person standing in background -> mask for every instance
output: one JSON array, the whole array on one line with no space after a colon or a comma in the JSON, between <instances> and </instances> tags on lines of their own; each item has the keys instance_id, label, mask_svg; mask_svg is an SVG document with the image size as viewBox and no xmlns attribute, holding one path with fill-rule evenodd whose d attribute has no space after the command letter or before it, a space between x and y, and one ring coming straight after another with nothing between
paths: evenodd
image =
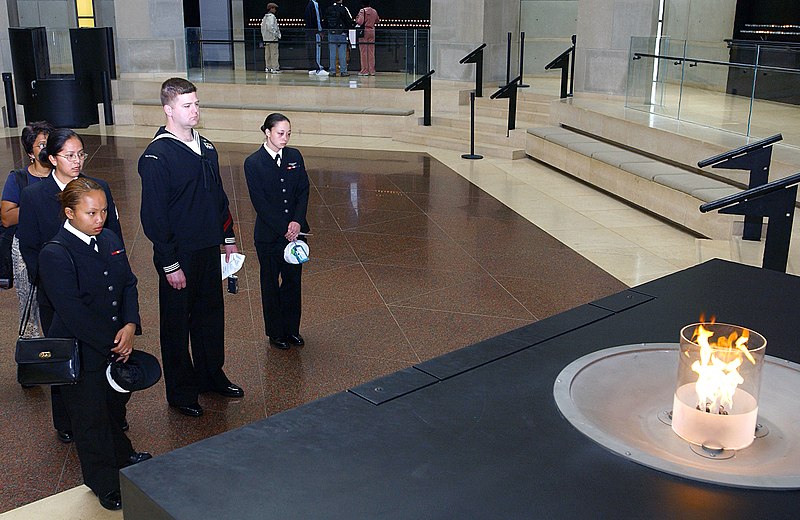
<instances>
[{"instance_id":1,"label":"person standing in background","mask_svg":"<svg viewBox=\"0 0 800 520\"><path fill-rule=\"evenodd\" d=\"M29 164L25 167L11 172L4 186L0 206L0 217L6 233L10 233L13 237L11 250L12 256L14 283L19 301L19 312L21 320L24 310L25 304L33 287L28 277L25 264L20 251L16 230L19 219L19 206L22 190L26 187L41 181L50 174L51 166L45 157L40 157L38 153L46 148L47 138L53 127L48 122L34 122L23 128L21 136L22 147L29 159ZM29 323L24 333L26 337L40 337L42 334L40 329L38 304L34 302L32 306Z\"/></svg>"},{"instance_id":2,"label":"person standing in background","mask_svg":"<svg viewBox=\"0 0 800 520\"><path fill-rule=\"evenodd\" d=\"M376 71L375 66L375 26L380 20L379 16L376 10L372 8L370 0L362 0L362 8L357 15L356 22L357 25L364 28L364 36L360 38L358 42L360 55L361 69L358 76L374 76Z\"/></svg>"},{"instance_id":3,"label":"person standing in background","mask_svg":"<svg viewBox=\"0 0 800 520\"><path fill-rule=\"evenodd\" d=\"M267 3L267 12L263 18L261 24L261 31L264 44L265 54L266 72L278 74L282 72L279 66L279 42L281 35L275 14L278 8L277 4L273 3Z\"/></svg>"},{"instance_id":4,"label":"person standing in background","mask_svg":"<svg viewBox=\"0 0 800 520\"><path fill-rule=\"evenodd\" d=\"M320 60L321 42L323 31L319 5L316 0L309 0L304 12L304 16L306 40L307 56L311 67L307 74L323 77L327 77L328 73L323 67Z\"/></svg>"},{"instance_id":5,"label":"person standing in background","mask_svg":"<svg viewBox=\"0 0 800 520\"><path fill-rule=\"evenodd\" d=\"M142 182L141 222L145 234L153 244L154 262L159 278L159 309L162 361L168 404L185 416L200 417L204 412L197 399L200 393L213 391L225 397L238 398L245 396L243 389L229 380L224 372L224 304L221 279L220 245L224 246L226 262L237 249L228 199L222 185L217 151L212 143L193 130L199 122L199 101L195 85L183 78L170 78L162 84L160 97L167 122L158 131L139 159L138 169Z\"/></svg>"},{"instance_id":6,"label":"person standing in background","mask_svg":"<svg viewBox=\"0 0 800 520\"><path fill-rule=\"evenodd\" d=\"M347 32L354 26L352 17L349 12L342 4L342 0L335 0L333 4L326 9L325 16L325 24L328 30L329 50L329 58L330 62L329 73L333 77L337 76L337 54L338 56L339 76L349 76L346 57L347 41Z\"/></svg>"}]
</instances>

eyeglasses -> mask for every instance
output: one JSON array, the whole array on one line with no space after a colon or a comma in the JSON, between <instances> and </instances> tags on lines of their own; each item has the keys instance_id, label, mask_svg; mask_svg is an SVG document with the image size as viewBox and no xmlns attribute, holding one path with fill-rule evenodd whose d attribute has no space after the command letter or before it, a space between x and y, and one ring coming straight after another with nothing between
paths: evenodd
<instances>
[{"instance_id":1,"label":"eyeglasses","mask_svg":"<svg viewBox=\"0 0 800 520\"><path fill-rule=\"evenodd\" d=\"M56 154L56 155L65 159L70 162L76 162L84 161L88 157L88 153L84 152L79 152L77 153L71 152L67 154Z\"/></svg>"}]
</instances>

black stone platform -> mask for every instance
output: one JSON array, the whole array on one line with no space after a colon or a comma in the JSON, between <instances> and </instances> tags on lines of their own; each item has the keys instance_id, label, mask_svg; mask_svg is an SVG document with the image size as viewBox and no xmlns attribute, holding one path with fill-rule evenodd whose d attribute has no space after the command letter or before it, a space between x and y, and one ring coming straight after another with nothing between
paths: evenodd
<instances>
[{"instance_id":1,"label":"black stone platform","mask_svg":"<svg viewBox=\"0 0 800 520\"><path fill-rule=\"evenodd\" d=\"M577 431L559 414L552 393L555 378L568 363L588 353L613 346L644 342L677 342L681 326L697 321L701 313L757 330L768 338L767 354L799 362L800 277L715 260L564 313L355 388L186 447L121 471L125 519L349 519L400 518L510 519L547 518L797 518L800 491L745 490L705 484L661 473L616 456Z\"/></svg>"}]
</instances>

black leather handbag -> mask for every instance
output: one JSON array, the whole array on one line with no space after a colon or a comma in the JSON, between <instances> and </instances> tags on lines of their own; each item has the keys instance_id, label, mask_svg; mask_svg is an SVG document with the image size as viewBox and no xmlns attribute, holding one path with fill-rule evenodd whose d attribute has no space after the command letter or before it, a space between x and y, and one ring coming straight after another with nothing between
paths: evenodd
<instances>
[{"instance_id":1,"label":"black leather handbag","mask_svg":"<svg viewBox=\"0 0 800 520\"><path fill-rule=\"evenodd\" d=\"M58 385L78 383L81 375L80 350L79 341L75 338L50 338L46 337L32 338L23 337L30 316L33 299L37 290L31 290L20 326L19 337L16 344L15 359L17 363L17 379L20 384L27 385L53 384ZM74 269L75 263L66 246L56 241L50 241L45 244L58 244L66 249Z\"/></svg>"}]
</instances>

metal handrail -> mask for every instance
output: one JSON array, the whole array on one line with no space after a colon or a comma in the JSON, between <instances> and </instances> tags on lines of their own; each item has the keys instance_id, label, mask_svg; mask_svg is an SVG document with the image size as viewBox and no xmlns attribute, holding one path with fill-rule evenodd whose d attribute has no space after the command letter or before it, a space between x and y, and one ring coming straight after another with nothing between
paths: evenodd
<instances>
[{"instance_id":1,"label":"metal handrail","mask_svg":"<svg viewBox=\"0 0 800 520\"><path fill-rule=\"evenodd\" d=\"M556 64L572 52L574 51L574 45L564 51L544 67L545 70L549 70L556 67L560 68L561 66L560 64Z\"/></svg>"},{"instance_id":2,"label":"metal handrail","mask_svg":"<svg viewBox=\"0 0 800 520\"><path fill-rule=\"evenodd\" d=\"M800 172L781 179L780 179L734 194L701 205L699 209L703 213L722 208L738 203L755 199L791 186L800 182Z\"/></svg>"},{"instance_id":3,"label":"metal handrail","mask_svg":"<svg viewBox=\"0 0 800 520\"><path fill-rule=\"evenodd\" d=\"M564 51L544 67L545 71L555 68L561 68L561 79L560 98L572 97L573 93L574 70L576 42L576 35L572 35L571 40L573 45Z\"/></svg>"},{"instance_id":4,"label":"metal handrail","mask_svg":"<svg viewBox=\"0 0 800 520\"><path fill-rule=\"evenodd\" d=\"M673 60L676 65L684 61L689 63L691 67L701 64L719 65L732 67L781 72L797 73L800 74L800 69L794 69L764 65L756 65L735 63L713 60L708 60L678 56L657 55L653 54L637 52L633 54L633 60L637 60L644 57L669 60Z\"/></svg>"},{"instance_id":5,"label":"metal handrail","mask_svg":"<svg viewBox=\"0 0 800 520\"><path fill-rule=\"evenodd\" d=\"M487 45L486 43L482 43L481 45L472 51L464 57L459 61L460 64L471 63L473 63L470 60L474 58L477 54L478 53L484 49Z\"/></svg>"},{"instance_id":6,"label":"metal handrail","mask_svg":"<svg viewBox=\"0 0 800 520\"><path fill-rule=\"evenodd\" d=\"M742 154L771 145L783 139L782 134L776 134L758 141L729 151L703 160L698 162L698 167L702 168L736 156Z\"/></svg>"}]
</instances>

